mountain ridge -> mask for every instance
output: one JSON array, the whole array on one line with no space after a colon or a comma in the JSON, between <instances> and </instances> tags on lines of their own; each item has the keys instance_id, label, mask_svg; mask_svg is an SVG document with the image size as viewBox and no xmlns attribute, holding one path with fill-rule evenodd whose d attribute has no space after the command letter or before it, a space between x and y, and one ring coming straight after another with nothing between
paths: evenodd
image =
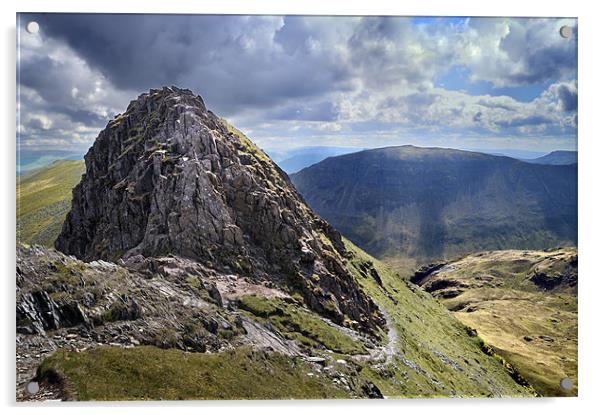
<instances>
[{"instance_id":1,"label":"mountain ridge","mask_svg":"<svg viewBox=\"0 0 602 415\"><path fill-rule=\"evenodd\" d=\"M507 157L453 149L425 148L410 146L394 146L333 157L291 175L292 181L311 207L346 236L368 252L379 257L401 254L425 260L483 250L511 248L535 249L576 243L576 166L554 166L533 164Z\"/></svg>"},{"instance_id":2,"label":"mountain ridge","mask_svg":"<svg viewBox=\"0 0 602 415\"><path fill-rule=\"evenodd\" d=\"M46 246L52 246L62 227L63 221L70 208L72 190L79 181L84 170L83 160L55 160L51 164L23 173L17 177L16 199L17 203L17 242L40 244Z\"/></svg>"},{"instance_id":3,"label":"mountain ridge","mask_svg":"<svg viewBox=\"0 0 602 415\"><path fill-rule=\"evenodd\" d=\"M576 396L578 392L577 377L577 320L578 262L577 249L564 247L542 251L530 251L514 250L477 252L451 261L443 261L419 268L410 279L438 299L466 325L478 331L486 342L515 366L540 394L547 396ZM558 381L568 377L575 383L572 390L563 389Z\"/></svg>"},{"instance_id":4,"label":"mountain ridge","mask_svg":"<svg viewBox=\"0 0 602 415\"><path fill-rule=\"evenodd\" d=\"M549 153L541 157L529 160L525 160L531 163L543 164L556 165L565 165L576 164L578 161L578 155L577 151L558 150Z\"/></svg>"},{"instance_id":5,"label":"mountain ridge","mask_svg":"<svg viewBox=\"0 0 602 415\"><path fill-rule=\"evenodd\" d=\"M288 174L296 173L304 168L321 161L329 157L360 151L362 150L361 148L343 147L314 146L312 147L304 147L300 149L292 150L288 152L286 157L278 161L277 164Z\"/></svg>"}]
</instances>

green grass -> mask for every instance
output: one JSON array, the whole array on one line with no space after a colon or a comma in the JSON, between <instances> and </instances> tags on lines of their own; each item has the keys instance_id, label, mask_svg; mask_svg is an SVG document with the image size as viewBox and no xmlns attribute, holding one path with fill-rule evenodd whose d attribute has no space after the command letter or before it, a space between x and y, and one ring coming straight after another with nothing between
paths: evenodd
<instances>
[{"instance_id":1,"label":"green grass","mask_svg":"<svg viewBox=\"0 0 602 415\"><path fill-rule=\"evenodd\" d=\"M482 340L477 336L469 335L466 327L461 323L444 307L427 293L407 282L405 278L390 271L387 267L358 248L346 239L345 246L354 254L348 265L362 287L391 317L397 336L397 347L402 355L394 358L391 366L385 370L378 370L365 366L361 373L376 384L385 395L402 397L465 396L533 396L533 389L518 384L498 356L484 354ZM379 286L375 280L361 272L362 264L371 263L376 268L383 282L383 287Z\"/></svg>"},{"instance_id":2,"label":"green grass","mask_svg":"<svg viewBox=\"0 0 602 415\"><path fill-rule=\"evenodd\" d=\"M17 240L22 243L52 246L62 227L63 221L71 206L72 190L80 180L84 170L84 160L61 160L22 176L17 177Z\"/></svg>"},{"instance_id":3,"label":"green grass","mask_svg":"<svg viewBox=\"0 0 602 415\"><path fill-rule=\"evenodd\" d=\"M63 379L63 388L68 398L89 401L145 400L260 399L313 399L350 398L348 393L333 386L332 382L318 373L308 376L313 369L301 360L273 353L256 352L243 348L215 354L197 353L187 353L174 349L166 350L148 346L143 346L129 349L105 346L80 352L75 352L59 349L44 361L39 370L39 379Z\"/></svg>"},{"instance_id":4,"label":"green grass","mask_svg":"<svg viewBox=\"0 0 602 415\"><path fill-rule=\"evenodd\" d=\"M269 321L274 327L286 337L296 341L308 347L313 348L322 346L327 349L344 354L360 354L366 351L362 343L353 339L341 330L330 325L311 312L296 305L289 304L277 299L268 299L264 297L255 295L245 295L239 301L239 306L253 315L255 319L264 323Z\"/></svg>"}]
</instances>

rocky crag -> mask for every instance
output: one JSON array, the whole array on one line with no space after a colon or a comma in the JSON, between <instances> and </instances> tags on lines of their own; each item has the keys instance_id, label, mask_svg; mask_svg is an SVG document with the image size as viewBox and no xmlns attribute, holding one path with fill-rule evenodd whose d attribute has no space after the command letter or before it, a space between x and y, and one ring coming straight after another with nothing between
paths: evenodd
<instances>
[{"instance_id":1,"label":"rocky crag","mask_svg":"<svg viewBox=\"0 0 602 415\"><path fill-rule=\"evenodd\" d=\"M165 349L179 349L187 352L220 353L242 347L282 355L293 361L304 358L319 368L326 359L320 358L312 362L313 350L327 348L346 353L354 343L376 347L375 339L330 323L307 310L300 313L314 328L313 333L305 333L305 344L296 342L266 325L260 324L252 313L245 313L242 307L256 298L286 307L303 309L303 305L281 290L252 282L246 278L231 274L219 274L194 261L171 257L154 257L137 270L101 260L86 263L51 249L40 247L18 246L17 255L17 392L19 399L77 399L78 395L69 395L55 386L39 369L43 359L60 349L80 353L106 346L121 348L134 348L145 345ZM361 380L347 387L345 396L379 396L372 384ZM35 376L46 382L43 395L31 397L25 393L25 386ZM347 367L329 372L330 381L345 379L352 374ZM338 339L341 343L324 341L322 337ZM300 324L292 319L290 324Z\"/></svg>"},{"instance_id":2,"label":"rocky crag","mask_svg":"<svg viewBox=\"0 0 602 415\"><path fill-rule=\"evenodd\" d=\"M344 264L346 253L339 234L307 207L286 176L266 155L244 136L206 108L201 98L190 91L173 87L150 91L131 103L126 112L116 117L100 134L86 156L86 173L74 191L71 211L55 244L57 249L86 261L99 259L132 263L144 258L170 254L198 261L213 269L245 275L258 280L269 281L300 293L311 308L339 323L346 321L369 330L382 326L383 320L373 302L359 290Z\"/></svg>"}]
</instances>

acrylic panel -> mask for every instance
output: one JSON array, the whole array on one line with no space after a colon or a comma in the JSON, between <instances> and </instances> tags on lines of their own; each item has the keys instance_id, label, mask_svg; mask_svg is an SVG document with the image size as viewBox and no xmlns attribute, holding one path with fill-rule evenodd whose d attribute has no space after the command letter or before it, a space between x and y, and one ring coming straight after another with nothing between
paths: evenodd
<instances>
[{"instance_id":1,"label":"acrylic panel","mask_svg":"<svg viewBox=\"0 0 602 415\"><path fill-rule=\"evenodd\" d=\"M17 15L17 104L16 393L18 401L82 400L388 399L426 397L528 397L577 395L577 18L178 15L22 13Z\"/></svg>"}]
</instances>

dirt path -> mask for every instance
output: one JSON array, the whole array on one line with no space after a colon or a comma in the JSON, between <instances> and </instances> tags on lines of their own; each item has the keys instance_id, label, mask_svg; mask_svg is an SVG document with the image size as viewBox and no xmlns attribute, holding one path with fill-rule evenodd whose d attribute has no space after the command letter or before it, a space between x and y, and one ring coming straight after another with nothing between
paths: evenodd
<instances>
[{"instance_id":1,"label":"dirt path","mask_svg":"<svg viewBox=\"0 0 602 415\"><path fill-rule=\"evenodd\" d=\"M385 347L383 347L381 353L384 354L387 363L391 362L391 361L395 355L399 354L398 345L397 347L398 334L391 317L385 309L381 308L381 312L385 318L388 332L388 341Z\"/></svg>"},{"instance_id":2,"label":"dirt path","mask_svg":"<svg viewBox=\"0 0 602 415\"><path fill-rule=\"evenodd\" d=\"M364 361L370 361L374 362L383 361L388 364L392 362L392 359L396 356L400 356L401 354L398 348L397 342L398 338L398 334L391 317L389 313L381 307L380 310L384 317L385 317L387 330L387 342L385 345L376 347L369 349L369 354L353 356L357 359Z\"/></svg>"}]
</instances>

